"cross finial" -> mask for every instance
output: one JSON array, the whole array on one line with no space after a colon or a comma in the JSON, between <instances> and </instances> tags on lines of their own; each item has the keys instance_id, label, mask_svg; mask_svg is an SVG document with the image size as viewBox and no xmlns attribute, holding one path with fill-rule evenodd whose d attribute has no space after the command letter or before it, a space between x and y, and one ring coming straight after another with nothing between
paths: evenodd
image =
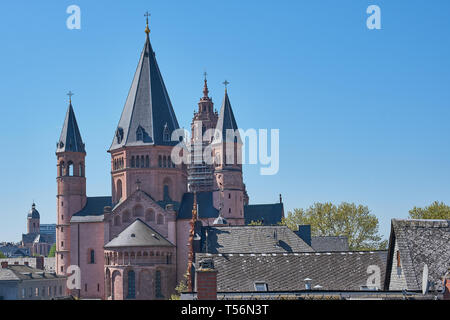
<instances>
[{"instance_id":1,"label":"cross finial","mask_svg":"<svg viewBox=\"0 0 450 320\"><path fill-rule=\"evenodd\" d=\"M140 179L138 179L136 180L137 190L140 190L140 186L142 182L141 183Z\"/></svg>"},{"instance_id":2,"label":"cross finial","mask_svg":"<svg viewBox=\"0 0 450 320\"><path fill-rule=\"evenodd\" d=\"M226 79L223 83L225 86L225 91L227 91L227 87L229 83L230 84L230 82L228 82Z\"/></svg>"},{"instance_id":3,"label":"cross finial","mask_svg":"<svg viewBox=\"0 0 450 320\"><path fill-rule=\"evenodd\" d=\"M147 35L150 33L149 24L148 26L149 22L149 17L152 15L147 11L144 15L146 18L146 27L145 32Z\"/></svg>"},{"instance_id":4,"label":"cross finial","mask_svg":"<svg viewBox=\"0 0 450 320\"><path fill-rule=\"evenodd\" d=\"M69 101L71 104L71 98L74 94L74 92L73 94L70 90L67 94L69 97Z\"/></svg>"},{"instance_id":5,"label":"cross finial","mask_svg":"<svg viewBox=\"0 0 450 320\"><path fill-rule=\"evenodd\" d=\"M206 71L204 73L204 78L205 82L207 79L207 75L208 75Z\"/></svg>"}]
</instances>

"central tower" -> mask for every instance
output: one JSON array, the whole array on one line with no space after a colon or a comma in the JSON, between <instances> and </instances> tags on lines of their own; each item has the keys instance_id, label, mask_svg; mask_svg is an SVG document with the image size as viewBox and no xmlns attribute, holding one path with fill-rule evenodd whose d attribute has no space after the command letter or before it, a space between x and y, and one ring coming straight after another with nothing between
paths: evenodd
<instances>
[{"instance_id":1,"label":"central tower","mask_svg":"<svg viewBox=\"0 0 450 320\"><path fill-rule=\"evenodd\" d=\"M113 206L129 197L138 188L147 193L156 201L173 201L180 202L183 194L186 190L187 181L186 172L184 165L175 165L171 160L171 149L180 141L172 141L171 137L174 130L180 129L150 42L148 22L147 17L146 39L124 108L109 151L111 156L112 194Z\"/></svg>"}]
</instances>

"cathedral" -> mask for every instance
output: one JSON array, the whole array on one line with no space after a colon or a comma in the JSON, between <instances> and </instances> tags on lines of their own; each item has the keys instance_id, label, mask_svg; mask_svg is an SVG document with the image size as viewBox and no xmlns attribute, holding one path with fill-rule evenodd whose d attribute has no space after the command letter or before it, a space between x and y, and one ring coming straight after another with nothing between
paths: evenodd
<instances>
[{"instance_id":1,"label":"cathedral","mask_svg":"<svg viewBox=\"0 0 450 320\"><path fill-rule=\"evenodd\" d=\"M180 128L152 48L147 20L145 42L131 86L110 147L111 196L97 197L88 197L86 193L85 157L86 149L78 127L71 98L57 146L57 222L56 269L58 274L67 275L69 266L79 266L81 278L80 287L69 292L79 297L111 300L134 299L169 299L193 262L192 239L199 236L192 233L193 220L205 226L243 226L257 220L264 224L277 224L284 214L281 199L278 205L250 205L243 178L241 155L242 141L238 133L231 138L226 131L238 129L226 87L220 111L216 111L208 90L206 75L204 80L203 91L191 124L192 137L190 143L199 146L202 154L211 154L212 163L198 159L197 154L190 154L189 162L177 163L173 160L172 151L181 141L172 139L173 132ZM219 132L210 136L203 138L206 132ZM230 161L229 150L234 151Z\"/></svg>"}]
</instances>

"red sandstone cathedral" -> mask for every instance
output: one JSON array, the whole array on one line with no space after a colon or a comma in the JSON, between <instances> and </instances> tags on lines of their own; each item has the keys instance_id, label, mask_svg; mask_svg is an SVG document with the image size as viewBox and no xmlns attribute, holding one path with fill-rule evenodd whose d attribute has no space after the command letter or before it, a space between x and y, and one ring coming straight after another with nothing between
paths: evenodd
<instances>
[{"instance_id":1,"label":"red sandstone cathedral","mask_svg":"<svg viewBox=\"0 0 450 320\"><path fill-rule=\"evenodd\" d=\"M192 155L190 163L175 164L171 156L172 149L180 142L172 140L172 134L179 126L150 42L150 32L147 21L145 44L110 148L111 196L97 197L87 197L86 192L85 157L86 151L77 123L71 100L69 105L56 151L57 161L57 228L56 271L62 275L67 274L69 266L80 267L81 280L80 287L72 292L82 298L119 299L168 299L185 274L193 268L195 243L200 235L195 233L194 225L214 226L243 225L258 219L265 224L276 224L283 215L282 203L272 205L250 205L243 181L242 166L240 161L242 142L238 133L230 140L225 131L238 129L226 88L220 112L215 111L205 76L203 93L191 124L192 136L190 143L200 145L203 151L210 148L214 163L210 164ZM201 135L211 129L222 134L221 139L212 134L210 139L204 139ZM234 161L226 161L230 145L235 152Z\"/></svg>"}]
</instances>

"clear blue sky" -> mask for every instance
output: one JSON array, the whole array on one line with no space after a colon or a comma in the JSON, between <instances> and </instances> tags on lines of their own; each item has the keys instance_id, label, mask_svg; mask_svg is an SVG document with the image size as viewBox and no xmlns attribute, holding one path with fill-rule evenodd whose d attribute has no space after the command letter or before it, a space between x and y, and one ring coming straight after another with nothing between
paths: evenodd
<instances>
[{"instance_id":1,"label":"clear blue sky","mask_svg":"<svg viewBox=\"0 0 450 320\"><path fill-rule=\"evenodd\" d=\"M425 206L436 200L450 203L450 89L449 0L419 1L344 0L240 1L118 1L49 1L9 1L1 4L0 15L1 50L0 55L0 108L2 152L0 166L3 170L1 185L0 240L18 241L26 228L26 215L34 198L41 215L41 223L54 223L56 219L56 164L55 149L67 107L66 91L74 91L73 104L87 152L87 191L90 196L110 194L109 155L106 151L110 145L145 39L143 14L148 9L151 13L152 43L180 125L188 128L202 90L202 74L206 68L209 74L210 93L219 109L223 94L223 80L228 78L230 98L239 127L245 128L280 128L280 172L274 176L261 176L257 166L246 166L244 176L252 203L277 202L279 193L283 194L286 212L296 207L307 207L316 202L330 201L337 203L344 201L367 205L380 219L380 231L387 238L392 218L405 218L412 206ZM369 31L366 27L366 9L371 3L381 7L382 30ZM81 30L68 30L66 9L71 3L81 7Z\"/></svg>"}]
</instances>

